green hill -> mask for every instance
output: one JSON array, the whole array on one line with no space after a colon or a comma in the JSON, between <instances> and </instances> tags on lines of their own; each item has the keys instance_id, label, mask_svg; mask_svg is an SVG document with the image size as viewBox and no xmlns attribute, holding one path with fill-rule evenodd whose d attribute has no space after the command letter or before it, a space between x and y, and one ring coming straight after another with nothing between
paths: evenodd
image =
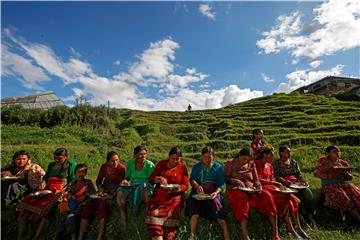
<instances>
[{"instance_id":1,"label":"green hill","mask_svg":"<svg viewBox=\"0 0 360 240\"><path fill-rule=\"evenodd\" d=\"M14 150L27 149L33 154L33 161L39 163L45 168L52 159L52 152L58 147L63 146L68 148L72 159L79 163L84 162L89 165L89 176L94 180L100 166L105 160L106 152L110 150L118 151L123 162L132 157L132 149L139 144L145 144L148 148L150 158L155 162L164 159L172 146L177 145L182 147L184 154L183 160L190 170L193 163L198 161L201 149L207 145L213 145L218 161L225 161L239 151L241 147L250 145L252 128L260 128L264 130L267 140L276 149L283 144L289 145L293 150L293 157L298 160L306 178L314 189L320 188L320 181L312 176L316 162L323 153L325 147L334 144L341 148L344 159L348 160L354 166L360 166L360 101L341 101L334 98L327 98L322 96L293 93L289 95L285 94L276 94L225 107L221 109L211 110L179 112L160 111L154 112L149 112L121 109L107 109L103 107L78 106L72 109L64 107L47 111L43 110L25 110L17 108L2 108L1 143L2 164L9 163ZM312 233L317 239L333 237L338 235L340 239L349 239L360 238L359 230L353 229L348 232L321 230ZM144 236L134 229L129 229L133 236ZM231 231L240 231L234 222ZM360 179L355 177L353 181L359 185ZM116 229L116 222L109 222ZM185 232L181 236L187 236L186 229L181 230ZM205 239L209 239L209 235L205 235Z\"/></svg>"}]
</instances>

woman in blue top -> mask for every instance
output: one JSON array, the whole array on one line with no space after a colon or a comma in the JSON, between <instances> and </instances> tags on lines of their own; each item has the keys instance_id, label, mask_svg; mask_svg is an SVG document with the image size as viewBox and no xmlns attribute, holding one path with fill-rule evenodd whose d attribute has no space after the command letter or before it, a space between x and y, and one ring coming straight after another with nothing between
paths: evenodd
<instances>
[{"instance_id":1,"label":"woman in blue top","mask_svg":"<svg viewBox=\"0 0 360 240\"><path fill-rule=\"evenodd\" d=\"M226 240L230 239L229 231L225 220L226 214L223 208L221 191L223 191L225 181L223 168L221 164L214 161L214 151L212 147L206 146L202 151L201 161L193 165L190 180L192 188L190 197L187 199L186 204L185 214L190 217L191 236L196 239L196 229L199 217L201 217L218 222L223 230L224 238ZM195 194L210 194L210 200L197 200L191 196Z\"/></svg>"}]
</instances>

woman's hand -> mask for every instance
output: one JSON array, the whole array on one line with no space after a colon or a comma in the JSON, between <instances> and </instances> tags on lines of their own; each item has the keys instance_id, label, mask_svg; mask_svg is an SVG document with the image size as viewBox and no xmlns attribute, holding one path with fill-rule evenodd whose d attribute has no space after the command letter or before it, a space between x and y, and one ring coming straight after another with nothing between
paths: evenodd
<instances>
[{"instance_id":1,"label":"woman's hand","mask_svg":"<svg viewBox=\"0 0 360 240\"><path fill-rule=\"evenodd\" d=\"M121 184L129 184L129 181L126 179L125 179L121 181Z\"/></svg>"},{"instance_id":2,"label":"woman's hand","mask_svg":"<svg viewBox=\"0 0 360 240\"><path fill-rule=\"evenodd\" d=\"M8 176L12 176L11 172L9 171L5 171L1 172L1 174L2 177Z\"/></svg>"},{"instance_id":3,"label":"woman's hand","mask_svg":"<svg viewBox=\"0 0 360 240\"><path fill-rule=\"evenodd\" d=\"M244 188L245 186L245 184L240 180L235 178L231 178L233 179L231 180L233 184L239 187Z\"/></svg>"},{"instance_id":4,"label":"woman's hand","mask_svg":"<svg viewBox=\"0 0 360 240\"><path fill-rule=\"evenodd\" d=\"M195 188L198 195L199 194L203 194L204 192L203 187L201 185L197 184Z\"/></svg>"},{"instance_id":5,"label":"woman's hand","mask_svg":"<svg viewBox=\"0 0 360 240\"><path fill-rule=\"evenodd\" d=\"M166 178L165 178L161 176L156 176L154 180L155 183L163 184L167 184L167 182Z\"/></svg>"},{"instance_id":6,"label":"woman's hand","mask_svg":"<svg viewBox=\"0 0 360 240\"><path fill-rule=\"evenodd\" d=\"M214 199L218 196L219 192L217 191L214 192L210 194L211 199Z\"/></svg>"},{"instance_id":7,"label":"woman's hand","mask_svg":"<svg viewBox=\"0 0 360 240\"><path fill-rule=\"evenodd\" d=\"M173 193L178 193L180 189L180 185L178 188L174 188L169 191Z\"/></svg>"},{"instance_id":8,"label":"woman's hand","mask_svg":"<svg viewBox=\"0 0 360 240\"><path fill-rule=\"evenodd\" d=\"M353 176L351 171L347 171L345 174L345 178L348 180L352 180Z\"/></svg>"},{"instance_id":9,"label":"woman's hand","mask_svg":"<svg viewBox=\"0 0 360 240\"><path fill-rule=\"evenodd\" d=\"M299 179L300 184L304 186L307 186L308 185L306 181L304 180L306 179L301 179L303 178Z\"/></svg>"},{"instance_id":10,"label":"woman's hand","mask_svg":"<svg viewBox=\"0 0 360 240\"><path fill-rule=\"evenodd\" d=\"M291 181L285 180L283 181L283 185L288 186L289 186L293 183Z\"/></svg>"},{"instance_id":11,"label":"woman's hand","mask_svg":"<svg viewBox=\"0 0 360 240\"><path fill-rule=\"evenodd\" d=\"M282 187L284 185L282 183L278 182L273 182L273 186L274 185L278 187Z\"/></svg>"}]
</instances>

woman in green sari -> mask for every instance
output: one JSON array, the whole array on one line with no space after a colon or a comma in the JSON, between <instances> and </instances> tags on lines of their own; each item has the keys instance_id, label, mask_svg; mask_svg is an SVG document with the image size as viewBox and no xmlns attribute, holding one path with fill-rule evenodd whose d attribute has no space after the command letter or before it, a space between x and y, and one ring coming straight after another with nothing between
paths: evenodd
<instances>
[{"instance_id":1,"label":"woman in green sari","mask_svg":"<svg viewBox=\"0 0 360 240\"><path fill-rule=\"evenodd\" d=\"M122 225L126 225L126 217L125 211L126 199L130 204L131 208L134 215L138 212L142 201L147 203L150 195L152 195L153 189L153 185L148 182L149 177L153 171L154 165L151 161L147 160L147 149L143 146L139 145L134 150L134 156L135 160L131 160L127 161L125 179L121 183L118 189L117 197L117 201L120 211L120 222Z\"/></svg>"}]
</instances>

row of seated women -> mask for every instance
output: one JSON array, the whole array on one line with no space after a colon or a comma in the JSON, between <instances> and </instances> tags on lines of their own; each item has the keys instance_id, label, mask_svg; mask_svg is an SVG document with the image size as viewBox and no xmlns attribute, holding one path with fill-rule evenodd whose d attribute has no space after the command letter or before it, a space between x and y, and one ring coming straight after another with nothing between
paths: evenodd
<instances>
[{"instance_id":1,"label":"row of seated women","mask_svg":"<svg viewBox=\"0 0 360 240\"><path fill-rule=\"evenodd\" d=\"M2 176L19 176L21 180L14 182L2 181L2 200L10 203L19 198L19 192L31 193L40 189L50 190L52 194L36 197L30 194L22 198L18 206L20 210L18 239L23 239L27 220L41 219L35 238L39 237L51 209L57 205L61 211L67 213L64 223L58 228L57 239L65 239L68 235L73 239L83 239L92 214L96 213L99 220L98 239L102 239L106 220L115 201L120 208L120 225L126 225L126 204L130 205L133 218L140 209L142 201L146 203L146 222L149 235L152 239L175 239L183 206L185 205L185 213L190 219L191 236L196 239L196 230L199 216L218 222L223 230L224 239L231 239L226 220L226 213L223 207L224 185L226 185L226 196L235 217L239 224L243 239L249 239L247 224L249 209L254 206L259 212L268 216L273 230L273 239L280 239L278 231L278 219L283 218L287 231L298 239L308 239L309 237L301 227L300 220L312 223L314 210L311 190L307 187L294 194L287 194L277 190L296 182L307 186L296 161L291 158L291 149L285 146L279 148L280 159L274 160L273 150L263 142L263 130L255 129L251 150L245 148L223 166L215 160L214 150L208 146L202 150L201 161L193 165L190 178L185 165L181 161L182 154L179 147L171 148L167 159L154 164L147 159L147 149L141 145L134 149L134 160L127 161L126 167L120 163L119 155L115 152L108 152L106 163L101 166L96 182L98 191L95 195L95 188L91 180L86 179L87 168L86 164L77 164L69 159L66 149L62 148L56 150L54 154L55 161L49 164L46 173L37 165L30 163L29 155L25 150L15 153L13 166L2 169ZM336 146L326 148L327 156L320 158L315 174L322 179L326 206L342 211L349 211L356 220L360 222L360 190L351 181L351 173L348 162L340 159L340 151ZM209 196L208 200L194 199L194 194L204 194ZM256 193L244 192L244 187L257 189ZM184 197L190 183L192 188L189 197ZM172 183L175 188L166 188Z\"/></svg>"}]
</instances>

